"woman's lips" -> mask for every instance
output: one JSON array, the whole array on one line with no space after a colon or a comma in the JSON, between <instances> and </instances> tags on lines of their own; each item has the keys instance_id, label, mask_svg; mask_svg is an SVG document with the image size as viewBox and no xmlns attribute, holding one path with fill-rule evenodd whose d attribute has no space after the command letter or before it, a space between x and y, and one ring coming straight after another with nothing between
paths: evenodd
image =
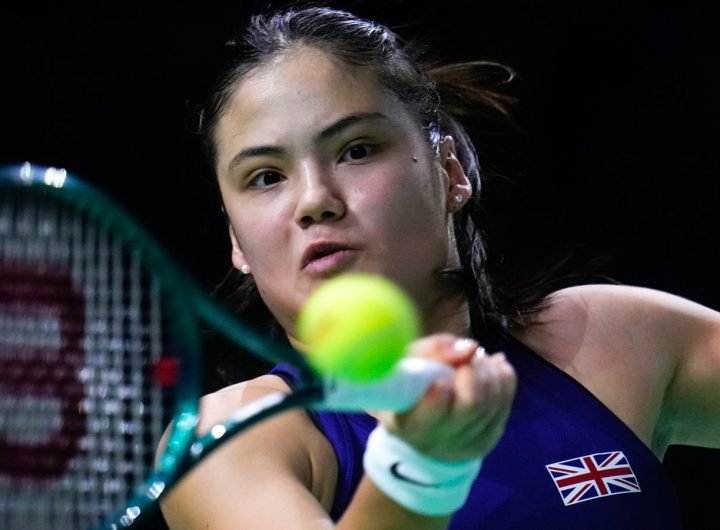
<instances>
[{"instance_id":1,"label":"woman's lips","mask_svg":"<svg viewBox=\"0 0 720 530\"><path fill-rule=\"evenodd\" d=\"M303 270L310 273L317 274L325 274L336 271L343 268L349 264L357 253L354 249L342 247L335 247L322 250L317 249L310 254L304 262Z\"/></svg>"}]
</instances>

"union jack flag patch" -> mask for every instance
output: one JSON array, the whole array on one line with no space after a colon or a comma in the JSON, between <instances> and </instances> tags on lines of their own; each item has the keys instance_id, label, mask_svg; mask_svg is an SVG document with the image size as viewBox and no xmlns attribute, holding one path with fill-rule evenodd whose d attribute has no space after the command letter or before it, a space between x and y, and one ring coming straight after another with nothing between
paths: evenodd
<instances>
[{"instance_id":1,"label":"union jack flag patch","mask_svg":"<svg viewBox=\"0 0 720 530\"><path fill-rule=\"evenodd\" d=\"M638 481L625 455L619 451L613 452L597 453L551 464L546 466L561 496L565 506L571 505L605 496L628 493L637 493L641 491Z\"/></svg>"}]
</instances>

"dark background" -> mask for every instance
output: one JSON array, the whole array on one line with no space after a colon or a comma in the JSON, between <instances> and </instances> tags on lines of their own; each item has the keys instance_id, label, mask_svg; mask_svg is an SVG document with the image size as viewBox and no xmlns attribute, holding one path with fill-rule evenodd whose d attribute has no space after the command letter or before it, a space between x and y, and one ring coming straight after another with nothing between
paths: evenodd
<instances>
[{"instance_id":1,"label":"dark background","mask_svg":"<svg viewBox=\"0 0 720 530\"><path fill-rule=\"evenodd\" d=\"M711 1L597 1L566 3L554 1L436 2L427 7L411 1L331 2L387 23L407 37L422 37L436 56L456 60L484 59L502 62L518 71L517 79L507 90L520 99L514 113L516 133L485 138L486 166L502 174L486 185L489 239L496 254L503 255L509 269L525 270L567 252L582 259L604 257L600 271L622 282L664 289L720 310L718 228L720 113L720 19L713 12ZM210 176L189 126L187 105L203 92L207 76L214 71L220 46L254 9L283 2L235 2L233 6L171 7L169 2L140 7L7 5L0 9L3 29L0 36L2 128L0 163L32 162L62 167L103 189L138 218L207 289L215 285L229 265L229 247ZM677 483L691 529L713 515L710 492L704 494L700 483L712 485L720 467L717 451L673 447L665 463Z\"/></svg>"}]
</instances>

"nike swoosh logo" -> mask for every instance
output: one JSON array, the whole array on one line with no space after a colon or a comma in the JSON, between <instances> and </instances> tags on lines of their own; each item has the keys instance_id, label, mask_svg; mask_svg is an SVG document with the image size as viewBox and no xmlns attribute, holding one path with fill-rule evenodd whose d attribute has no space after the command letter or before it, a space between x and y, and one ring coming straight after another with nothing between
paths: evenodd
<instances>
[{"instance_id":1,"label":"nike swoosh logo","mask_svg":"<svg viewBox=\"0 0 720 530\"><path fill-rule=\"evenodd\" d=\"M432 488L437 488L441 486L440 484L435 484L418 481L401 473L399 470L400 462L396 462L390 466L390 471L393 476L399 480L412 484L423 487Z\"/></svg>"}]
</instances>

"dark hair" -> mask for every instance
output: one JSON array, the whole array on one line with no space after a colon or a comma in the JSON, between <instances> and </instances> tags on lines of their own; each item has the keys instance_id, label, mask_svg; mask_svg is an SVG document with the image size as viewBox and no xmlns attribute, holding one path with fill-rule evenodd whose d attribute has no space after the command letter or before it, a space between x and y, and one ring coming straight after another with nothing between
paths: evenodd
<instances>
[{"instance_id":1,"label":"dark hair","mask_svg":"<svg viewBox=\"0 0 720 530\"><path fill-rule=\"evenodd\" d=\"M476 150L466 130L458 119L506 119L511 98L485 86L491 81L505 83L514 77L511 69L495 63L477 62L438 66L421 59L423 51L402 40L387 27L343 11L322 7L293 8L252 17L249 24L238 38L227 43L229 62L201 111L199 124L207 155L214 169L216 154L214 140L215 129L237 84L255 68L299 45L315 47L350 65L367 68L413 112L426 132L430 148L437 150L440 137L451 135L455 140L457 156L473 186L473 192L468 204L455 215L454 226L461 267L440 272L468 297L473 329L477 332L491 322L506 327L524 326L541 305L550 289L496 290L488 274L486 249L482 230L480 192L483 175ZM215 292L246 318L276 334L282 330L260 298L252 278L232 269Z\"/></svg>"}]
</instances>

